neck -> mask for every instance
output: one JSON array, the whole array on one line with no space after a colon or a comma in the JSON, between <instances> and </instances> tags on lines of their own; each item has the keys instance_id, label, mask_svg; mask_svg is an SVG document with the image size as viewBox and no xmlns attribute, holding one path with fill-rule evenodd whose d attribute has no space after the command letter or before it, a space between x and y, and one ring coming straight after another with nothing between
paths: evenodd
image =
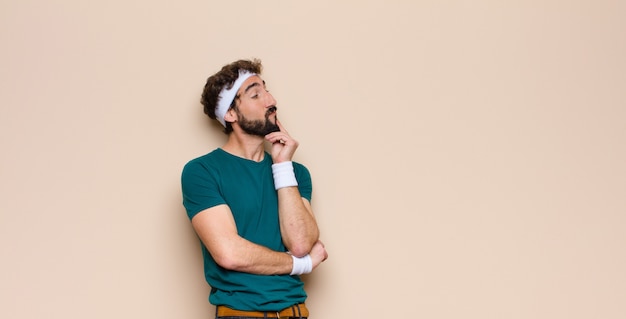
<instances>
[{"instance_id":1,"label":"neck","mask_svg":"<svg viewBox=\"0 0 626 319\"><path fill-rule=\"evenodd\" d=\"M236 156L257 162L263 161L265 151L264 144L264 138L262 137L249 135L236 132L232 132L229 136L227 141L222 148L223 150Z\"/></svg>"}]
</instances>

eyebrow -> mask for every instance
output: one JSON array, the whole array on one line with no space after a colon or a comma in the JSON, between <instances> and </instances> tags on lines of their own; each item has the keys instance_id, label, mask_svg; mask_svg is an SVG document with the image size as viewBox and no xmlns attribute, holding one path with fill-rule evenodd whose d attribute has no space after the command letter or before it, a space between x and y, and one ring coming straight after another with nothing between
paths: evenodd
<instances>
[{"instance_id":1,"label":"eyebrow","mask_svg":"<svg viewBox=\"0 0 626 319\"><path fill-rule=\"evenodd\" d=\"M248 91L254 87L259 86L260 84L259 82L255 82L246 87L243 93L245 94ZM263 85L265 85L265 81L263 79Z\"/></svg>"}]
</instances>

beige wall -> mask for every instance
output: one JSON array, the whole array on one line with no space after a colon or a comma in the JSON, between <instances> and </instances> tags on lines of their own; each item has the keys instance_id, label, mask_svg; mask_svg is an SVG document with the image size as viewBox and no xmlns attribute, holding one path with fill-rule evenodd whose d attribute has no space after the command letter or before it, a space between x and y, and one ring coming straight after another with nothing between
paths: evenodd
<instances>
[{"instance_id":1,"label":"beige wall","mask_svg":"<svg viewBox=\"0 0 626 319\"><path fill-rule=\"evenodd\" d=\"M182 208L179 184L180 170L186 161L219 146L225 140L217 125L203 117L198 98L207 76L235 58L259 57L265 64L265 79L279 103L282 120L301 145L296 159L308 165L314 176L314 205L331 258L306 279L314 318L626 318L626 122L626 4L616 1L293 1L220 2L196 1L64 1L0 0L0 318L211 318L213 309L206 300L209 289L203 279L199 245Z\"/></svg>"}]
</instances>

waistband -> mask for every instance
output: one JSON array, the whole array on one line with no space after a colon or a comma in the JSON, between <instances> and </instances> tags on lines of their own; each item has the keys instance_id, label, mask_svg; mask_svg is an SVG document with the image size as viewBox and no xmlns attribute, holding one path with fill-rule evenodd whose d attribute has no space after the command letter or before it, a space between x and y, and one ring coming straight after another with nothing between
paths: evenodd
<instances>
[{"instance_id":1,"label":"waistband","mask_svg":"<svg viewBox=\"0 0 626 319\"><path fill-rule=\"evenodd\" d=\"M306 318L309 316L309 312L304 303L300 303L302 304L297 304L279 311L273 312L269 311L265 312L261 311L245 311L237 310L224 306L217 306L216 309L217 317L246 317L269 318L286 318L290 317L297 318Z\"/></svg>"}]
</instances>

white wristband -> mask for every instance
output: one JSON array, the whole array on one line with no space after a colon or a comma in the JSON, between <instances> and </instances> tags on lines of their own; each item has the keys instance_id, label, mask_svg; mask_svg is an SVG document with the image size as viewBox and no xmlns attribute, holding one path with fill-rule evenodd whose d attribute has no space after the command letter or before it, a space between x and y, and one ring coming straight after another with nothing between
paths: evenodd
<instances>
[{"instance_id":1,"label":"white wristband","mask_svg":"<svg viewBox=\"0 0 626 319\"><path fill-rule=\"evenodd\" d=\"M292 270L290 274L291 275L296 275L307 274L311 272L312 270L312 261L311 256L307 254L306 256L299 258L292 255L293 263Z\"/></svg>"},{"instance_id":2,"label":"white wristband","mask_svg":"<svg viewBox=\"0 0 626 319\"><path fill-rule=\"evenodd\" d=\"M293 168L293 164L290 160L285 162L277 163L272 165L272 169L275 187L276 190L286 187L294 186L298 185Z\"/></svg>"}]
</instances>

